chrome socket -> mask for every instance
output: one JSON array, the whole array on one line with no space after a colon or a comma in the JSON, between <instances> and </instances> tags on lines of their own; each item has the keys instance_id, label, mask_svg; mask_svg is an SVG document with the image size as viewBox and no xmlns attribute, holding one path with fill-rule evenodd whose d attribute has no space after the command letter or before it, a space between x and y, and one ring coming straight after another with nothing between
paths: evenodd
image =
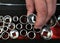
<instances>
[{"instance_id":1,"label":"chrome socket","mask_svg":"<svg viewBox=\"0 0 60 43\"><path fill-rule=\"evenodd\" d=\"M18 16L14 16L13 19L14 22L18 22L19 19Z\"/></svg>"},{"instance_id":2,"label":"chrome socket","mask_svg":"<svg viewBox=\"0 0 60 43\"><path fill-rule=\"evenodd\" d=\"M15 28L15 24L14 23L10 23L8 28L11 30L14 30Z\"/></svg>"},{"instance_id":3,"label":"chrome socket","mask_svg":"<svg viewBox=\"0 0 60 43\"><path fill-rule=\"evenodd\" d=\"M9 33L7 32L3 32L2 35L2 39L5 40L9 39Z\"/></svg>"},{"instance_id":4,"label":"chrome socket","mask_svg":"<svg viewBox=\"0 0 60 43\"><path fill-rule=\"evenodd\" d=\"M36 20L36 15L34 14L31 14L27 17L28 21L29 24L34 24Z\"/></svg>"},{"instance_id":5,"label":"chrome socket","mask_svg":"<svg viewBox=\"0 0 60 43\"><path fill-rule=\"evenodd\" d=\"M26 36L27 34L27 30L23 29L20 31L20 35L22 36Z\"/></svg>"},{"instance_id":6,"label":"chrome socket","mask_svg":"<svg viewBox=\"0 0 60 43\"><path fill-rule=\"evenodd\" d=\"M60 20L60 14L58 17L58 20Z\"/></svg>"},{"instance_id":7,"label":"chrome socket","mask_svg":"<svg viewBox=\"0 0 60 43\"><path fill-rule=\"evenodd\" d=\"M4 23L8 23L8 24L12 22L12 20L11 16L8 15L4 16L4 17L3 21L4 19Z\"/></svg>"},{"instance_id":8,"label":"chrome socket","mask_svg":"<svg viewBox=\"0 0 60 43\"><path fill-rule=\"evenodd\" d=\"M26 24L27 22L27 16L26 15L22 15L19 20L21 22L19 23Z\"/></svg>"},{"instance_id":9,"label":"chrome socket","mask_svg":"<svg viewBox=\"0 0 60 43\"><path fill-rule=\"evenodd\" d=\"M47 28L48 27L44 27L41 32L41 36L44 38L42 39L49 40L52 38L53 34L52 30Z\"/></svg>"},{"instance_id":10,"label":"chrome socket","mask_svg":"<svg viewBox=\"0 0 60 43\"><path fill-rule=\"evenodd\" d=\"M32 30L33 27L32 24L26 24L26 29L28 30Z\"/></svg>"},{"instance_id":11,"label":"chrome socket","mask_svg":"<svg viewBox=\"0 0 60 43\"><path fill-rule=\"evenodd\" d=\"M27 37L30 39L35 39L36 35L36 33L32 31L30 31L27 33Z\"/></svg>"},{"instance_id":12,"label":"chrome socket","mask_svg":"<svg viewBox=\"0 0 60 43\"><path fill-rule=\"evenodd\" d=\"M22 24L18 23L17 25L16 23L16 29L20 30L21 28L22 30Z\"/></svg>"},{"instance_id":13,"label":"chrome socket","mask_svg":"<svg viewBox=\"0 0 60 43\"><path fill-rule=\"evenodd\" d=\"M4 31L3 27L0 27L0 34Z\"/></svg>"},{"instance_id":14,"label":"chrome socket","mask_svg":"<svg viewBox=\"0 0 60 43\"><path fill-rule=\"evenodd\" d=\"M11 30L9 36L13 39L15 39L19 37L19 32L16 30Z\"/></svg>"}]
</instances>

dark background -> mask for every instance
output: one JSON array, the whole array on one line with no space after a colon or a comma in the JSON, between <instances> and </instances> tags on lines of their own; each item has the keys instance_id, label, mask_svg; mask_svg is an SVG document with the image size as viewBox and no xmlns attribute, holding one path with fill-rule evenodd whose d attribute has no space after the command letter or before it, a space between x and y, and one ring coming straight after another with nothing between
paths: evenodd
<instances>
[{"instance_id":1,"label":"dark background","mask_svg":"<svg viewBox=\"0 0 60 43\"><path fill-rule=\"evenodd\" d=\"M0 0L0 2L11 3L16 3L21 4L25 4L25 0ZM60 0L57 0L58 3L60 3Z\"/></svg>"},{"instance_id":2,"label":"dark background","mask_svg":"<svg viewBox=\"0 0 60 43\"><path fill-rule=\"evenodd\" d=\"M26 6L24 5L20 5L22 6L0 6L0 15L8 15L8 14L12 16L16 15L20 16L21 15L26 15ZM0 0L0 2L6 3L10 3L19 4L25 4L25 0ZM59 15L60 13L60 6L58 5L56 9L56 13L54 14ZM60 0L57 0L57 3L60 3Z\"/></svg>"},{"instance_id":3,"label":"dark background","mask_svg":"<svg viewBox=\"0 0 60 43\"><path fill-rule=\"evenodd\" d=\"M0 15L11 15L12 16L17 15L18 16L22 15L26 15L26 6L24 5L20 5L22 6L0 6ZM0 2L7 3L20 4L25 4L25 0L0 0Z\"/></svg>"},{"instance_id":4,"label":"dark background","mask_svg":"<svg viewBox=\"0 0 60 43\"><path fill-rule=\"evenodd\" d=\"M57 0L58 3L60 3L60 0Z\"/></svg>"}]
</instances>

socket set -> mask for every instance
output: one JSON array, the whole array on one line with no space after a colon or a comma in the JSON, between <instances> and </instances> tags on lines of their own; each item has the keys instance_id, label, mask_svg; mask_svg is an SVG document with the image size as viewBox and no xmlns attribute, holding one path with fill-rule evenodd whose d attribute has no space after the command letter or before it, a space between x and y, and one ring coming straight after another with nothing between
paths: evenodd
<instances>
[{"instance_id":1,"label":"socket set","mask_svg":"<svg viewBox=\"0 0 60 43\"><path fill-rule=\"evenodd\" d=\"M59 26L60 27L60 15L59 14L60 14L60 12L59 12L60 10L59 9L60 9L60 6L58 6L58 5L60 5L59 3L60 3L60 1L58 0L57 2L58 2L58 4L57 4L57 11L56 11L56 15L53 15L50 20L46 24L42 29L36 29L34 28L34 24L36 20L36 15L35 14L32 14L27 17L26 15L27 12L26 12L26 4L25 4L25 0L0 0L0 39L2 39L2 40L10 40L10 39L27 39L28 40L29 39L33 40L33 39L37 39L38 40L39 39L49 40L52 39L56 37L53 37L54 36L54 34L56 35L56 34L59 34L57 33L59 31L60 34L60 31L58 29L60 29L60 28L57 28L57 30L56 30L56 27L58 27ZM60 37L60 36L57 36L57 37ZM55 27L55 30L54 30ZM57 26L57 25L59 25ZM35 12L34 12L35 13ZM58 16L57 15L58 15ZM57 17L56 17L57 16Z\"/></svg>"},{"instance_id":2,"label":"socket set","mask_svg":"<svg viewBox=\"0 0 60 43\"><path fill-rule=\"evenodd\" d=\"M0 38L4 40L13 39L18 39L20 35L21 36L26 37L29 39L36 39L38 33L39 35L40 36L44 39L48 40L52 39L53 33L51 29L49 28L51 27L55 27L58 22L59 24L60 17L56 18L55 16L51 16L53 17L47 22L49 23L45 23L47 24L40 30L41 29L37 30L39 29L35 30L34 25L34 24L36 20L34 19L36 19L36 15L34 14L29 15L28 17L25 15L21 15L20 17L18 16L13 16L13 17L9 15L1 16L0 17Z\"/></svg>"}]
</instances>

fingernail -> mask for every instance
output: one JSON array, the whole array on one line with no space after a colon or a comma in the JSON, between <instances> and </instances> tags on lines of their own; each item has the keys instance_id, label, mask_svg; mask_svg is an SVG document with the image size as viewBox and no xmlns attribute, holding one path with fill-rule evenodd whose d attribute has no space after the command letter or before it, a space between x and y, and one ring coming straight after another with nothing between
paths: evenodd
<instances>
[{"instance_id":1,"label":"fingernail","mask_svg":"<svg viewBox=\"0 0 60 43\"><path fill-rule=\"evenodd\" d=\"M35 23L34 28L37 29L42 29L43 25L36 25Z\"/></svg>"},{"instance_id":2,"label":"fingernail","mask_svg":"<svg viewBox=\"0 0 60 43\"><path fill-rule=\"evenodd\" d=\"M30 15L34 13L27 13L27 17L28 16Z\"/></svg>"}]
</instances>

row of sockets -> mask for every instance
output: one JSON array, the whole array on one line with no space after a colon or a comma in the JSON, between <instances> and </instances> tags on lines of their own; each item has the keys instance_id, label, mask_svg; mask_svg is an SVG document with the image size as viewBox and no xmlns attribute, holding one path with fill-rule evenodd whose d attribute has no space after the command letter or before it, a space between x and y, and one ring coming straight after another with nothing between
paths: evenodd
<instances>
[{"instance_id":1,"label":"row of sockets","mask_svg":"<svg viewBox=\"0 0 60 43\"><path fill-rule=\"evenodd\" d=\"M12 17L8 15L5 16L3 17L4 16L0 16L0 29L1 27L0 31L1 29L0 33L6 33L9 35L8 33L10 33L10 34L12 38L13 39L17 38L19 35L18 31L16 30L17 29L22 31L19 32L21 33L19 34L26 36L26 35L27 33L27 36L28 38L29 36L28 34L31 32L32 33L34 33L30 35L31 36L32 35L33 35L31 39L34 39L36 35L33 31L28 32L28 33L27 32L27 30L32 30L33 29L33 25L32 24L28 24L25 23L27 23L27 16L26 15L22 15L19 20L18 16L14 16L13 19L12 19ZM26 30L24 29L22 30L20 30L23 28L23 25L21 24L25 24L26 24L26 28ZM16 35L14 38L12 35L14 32L15 31ZM17 22L20 21L20 23L18 23L15 25L15 22ZM10 37L5 38L1 37L4 39L8 39ZM9 29L12 31L8 32L7 32L8 30ZM14 20L13 21L14 23L12 23L12 20ZM16 27L17 28L15 29L15 28ZM25 35L24 33L26 33ZM3 32L3 31L4 31L5 32ZM5 34L3 34L3 35L4 35Z\"/></svg>"},{"instance_id":2,"label":"row of sockets","mask_svg":"<svg viewBox=\"0 0 60 43\"><path fill-rule=\"evenodd\" d=\"M11 23L12 22L12 19L11 16L7 15L3 17L1 15L0 17L2 17L0 20L0 26L2 30L2 27L6 29L5 27L12 27L8 29L12 29L10 32L14 30L16 32L16 31L14 30L15 26L17 29L21 29L23 27L22 24L26 24L26 28L28 30L32 29L32 24L34 24L35 21L34 17L35 18L35 15L30 15L30 17L28 17L29 19L28 21L30 24L26 24L26 22L22 22L20 21L21 23L16 24L16 27L14 23ZM52 31L48 30L48 28L47 29L42 29L41 35L43 35L43 32L47 33L48 32L48 34L47 35L48 37L42 36L47 39L49 38L50 40L51 36L52 36ZM34 39L36 35L36 33L34 31L30 31L27 33L27 31L26 32L27 33L27 37L29 37L30 39ZM58 19L55 18L55 15L54 18L52 18L52 23L50 23L48 25L51 25L53 23L55 24L53 26L56 25L57 21L59 21L60 19L59 19L60 17L58 17ZM22 15L20 19L21 20L22 16L24 19L22 19L22 21L26 20L27 19L27 16L25 16L23 15L23 16ZM35 33L33 34L34 37L31 38L31 37L30 38L28 34L32 32L32 33ZM19 19L16 19L16 21L14 21L14 19L13 20L14 22L17 22ZM16 16L12 18L18 18ZM8 33L5 29L5 32L2 32L4 33L7 32ZM23 30L20 31L20 35L22 33L21 31ZM1 24L4 24L4 26L1 25ZM13 36L12 39L14 39ZM10 37L12 37L9 35ZM19 33L16 33L19 34ZM32 36L32 35L29 35ZM5 38L2 38L5 39ZM25 18L26 17L26 19ZM32 18L32 20L31 19ZM56 20L54 21L54 20ZM32 22L32 21L34 21ZM11 25L13 25L11 26ZM29 28L31 28L29 29ZM2 19L3 18L3 19ZM2 22L3 22L3 23ZM24 30L25 31L25 30ZM13 32L12 32L13 33ZM16 36L17 37L17 36Z\"/></svg>"},{"instance_id":3,"label":"row of sockets","mask_svg":"<svg viewBox=\"0 0 60 43\"><path fill-rule=\"evenodd\" d=\"M28 30L32 30L34 27L34 25L30 24L22 25L24 24L17 23L16 25L13 23L9 23L11 24L4 24L4 26L0 26L0 28L4 28L4 31L7 31L8 29L13 30L15 29L20 30L24 28Z\"/></svg>"},{"instance_id":4,"label":"row of sockets","mask_svg":"<svg viewBox=\"0 0 60 43\"><path fill-rule=\"evenodd\" d=\"M34 39L36 37L36 33L32 31L27 32L25 29L23 29L19 32L16 30L12 30L9 32L2 32L2 34L0 34L0 38L4 39L5 40L10 39L8 38L15 39L16 39L20 36L28 37L30 39ZM20 35L19 36L19 34L20 34Z\"/></svg>"},{"instance_id":5,"label":"row of sockets","mask_svg":"<svg viewBox=\"0 0 60 43\"><path fill-rule=\"evenodd\" d=\"M1 33L0 35L0 39L1 38L5 40L9 39L9 38L13 39L17 39L19 36L28 37L28 39L35 39L36 37L36 32L34 31L28 31L25 29L21 29L20 31L16 30L11 30L10 32L6 31ZM51 39L53 35L53 34L52 30L47 30L49 29L45 28L38 34L42 35L40 36L47 40Z\"/></svg>"},{"instance_id":6,"label":"row of sockets","mask_svg":"<svg viewBox=\"0 0 60 43\"><path fill-rule=\"evenodd\" d=\"M9 26L0 27L0 34L1 34L1 36L4 40L6 39L7 40L9 37L5 38L2 35L4 35L5 36L6 34L2 34L6 32L9 33L8 36L10 36L12 39L15 39L19 37L19 33L21 36L27 36L29 39L34 39L36 37L36 31L34 30L33 25L30 24L25 25L26 26L26 29L22 29L22 26L24 25L19 23L16 26L17 29L15 29L15 24L14 23L9 24ZM47 39L51 39L52 36L52 33L51 30L48 30L49 27L47 28L47 27L41 30L40 30L37 33L41 34L42 37L44 37L46 39L47 38ZM44 34L44 32L47 33L47 37L44 36L42 36ZM16 36L13 36L13 33L15 33ZM19 32L18 31L19 30ZM33 30L32 30L33 29ZM16 33L17 32L17 33ZM11 35L11 36L10 35Z\"/></svg>"},{"instance_id":7,"label":"row of sockets","mask_svg":"<svg viewBox=\"0 0 60 43\"><path fill-rule=\"evenodd\" d=\"M27 22L26 20L27 20L27 16L26 15L21 16L20 19L18 18L18 16L14 16L13 19L12 18L11 16L7 15L3 17L3 16L0 16L0 33L2 34L0 35L2 38L3 39L5 40L9 38L9 36L13 39L18 38L19 37L19 34L17 30L15 30L15 27L16 27L16 29L20 30L23 26L22 24L26 24ZM32 29L32 25L31 24L28 24L26 25L26 29L31 30ZM22 34L27 33L27 31L25 29L20 31L20 34L22 35ZM12 20L13 20L13 22L18 22L18 19L21 22L16 24L16 26L15 26L15 23L12 23ZM35 33L32 31L32 32L34 36L33 37L35 37ZM7 33L8 36L5 36L6 34L5 33ZM15 36L13 36L13 33L15 33ZM8 32L9 29L12 31ZM31 28L28 28L28 26ZM22 31L24 32L22 33ZM30 32L28 32L29 34ZM11 34L9 35L9 33ZM22 34L21 33L22 33ZM25 36L25 35L24 35ZM3 37L4 36L4 37ZM29 36L28 37L29 37Z\"/></svg>"},{"instance_id":8,"label":"row of sockets","mask_svg":"<svg viewBox=\"0 0 60 43\"><path fill-rule=\"evenodd\" d=\"M21 24L25 24L29 23L30 24L34 24L36 20L36 15L35 14L31 14L31 15L27 17L26 15L22 15L20 18L17 16L12 17L8 15L4 16L5 17L1 16L0 17L0 22L2 26L2 22L7 24L12 22L13 21L15 23L19 21ZM59 20L60 16L57 18L54 16L54 18L53 16L47 24L48 25L50 25L54 26L60 19Z\"/></svg>"},{"instance_id":9,"label":"row of sockets","mask_svg":"<svg viewBox=\"0 0 60 43\"><path fill-rule=\"evenodd\" d=\"M7 16L2 17L4 16L0 16L0 21L4 21L6 23L11 23L13 21L14 22L18 22L19 21L23 24L27 22L27 17L28 16L24 15L19 18L18 16L11 17L10 15L5 15Z\"/></svg>"}]
</instances>

